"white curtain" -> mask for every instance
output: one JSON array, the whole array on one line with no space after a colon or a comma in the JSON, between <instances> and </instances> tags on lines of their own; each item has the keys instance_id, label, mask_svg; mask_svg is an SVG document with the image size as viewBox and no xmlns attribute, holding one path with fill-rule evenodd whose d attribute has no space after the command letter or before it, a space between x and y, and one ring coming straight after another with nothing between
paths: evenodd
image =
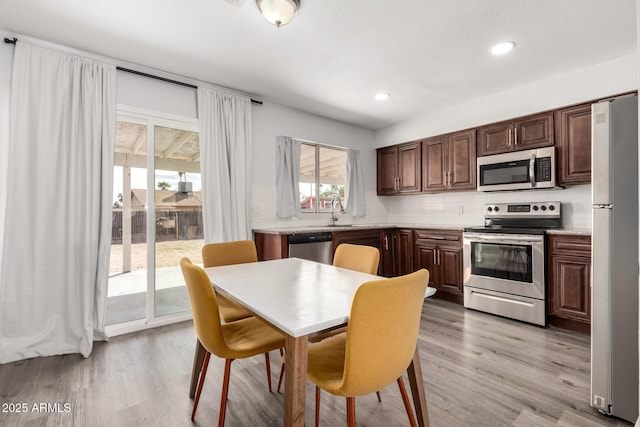
<instances>
[{"instance_id":1,"label":"white curtain","mask_svg":"<svg viewBox=\"0 0 640 427\"><path fill-rule=\"evenodd\" d=\"M347 203L345 207L345 212L353 216L365 216L366 212L366 207L364 185L361 161L360 156L360 151L356 149L349 149L347 153L347 177L345 190Z\"/></svg>"},{"instance_id":2,"label":"white curtain","mask_svg":"<svg viewBox=\"0 0 640 427\"><path fill-rule=\"evenodd\" d=\"M80 352L86 358L91 352L94 339L105 339L104 326L111 230L112 175L115 131L115 66L93 60L36 46L20 41L16 44L12 75L7 202L5 238L0 277L0 364L31 357Z\"/></svg>"},{"instance_id":3,"label":"white curtain","mask_svg":"<svg viewBox=\"0 0 640 427\"><path fill-rule=\"evenodd\" d=\"M249 205L250 201L251 167L251 103L250 98L207 88L198 87L198 110L200 129L201 168L203 193L203 219L205 242L210 243L248 239L252 239Z\"/></svg>"},{"instance_id":4,"label":"white curtain","mask_svg":"<svg viewBox=\"0 0 640 427\"><path fill-rule=\"evenodd\" d=\"M286 136L277 136L276 141L276 213L279 218L283 218L296 217L300 215L299 178L300 163L301 143L298 141Z\"/></svg>"}]
</instances>

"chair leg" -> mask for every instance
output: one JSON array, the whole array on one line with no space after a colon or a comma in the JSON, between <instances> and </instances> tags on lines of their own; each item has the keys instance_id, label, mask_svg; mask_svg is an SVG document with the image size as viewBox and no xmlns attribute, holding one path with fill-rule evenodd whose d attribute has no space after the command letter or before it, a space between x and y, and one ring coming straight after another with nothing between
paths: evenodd
<instances>
[{"instance_id":1,"label":"chair leg","mask_svg":"<svg viewBox=\"0 0 640 427\"><path fill-rule=\"evenodd\" d=\"M381 396L379 391L376 391L376 395L377 395L378 402L381 402Z\"/></svg>"},{"instance_id":2,"label":"chair leg","mask_svg":"<svg viewBox=\"0 0 640 427\"><path fill-rule=\"evenodd\" d=\"M267 351L265 354L266 371L267 373L267 379L269 391L271 393L272 391L271 374L269 353Z\"/></svg>"},{"instance_id":3,"label":"chair leg","mask_svg":"<svg viewBox=\"0 0 640 427\"><path fill-rule=\"evenodd\" d=\"M404 383L401 376L397 381L402 397L403 401L409 420L411 427L416 427L417 425L408 397Z\"/></svg>"},{"instance_id":4,"label":"chair leg","mask_svg":"<svg viewBox=\"0 0 640 427\"><path fill-rule=\"evenodd\" d=\"M194 421L195 416L197 409L204 382L206 375L211 354L210 352L206 351L204 358L202 367L200 372L200 376L194 400L194 404L191 417L191 420Z\"/></svg>"},{"instance_id":5,"label":"chair leg","mask_svg":"<svg viewBox=\"0 0 640 427\"><path fill-rule=\"evenodd\" d=\"M278 394L280 391L282 381L284 376L285 366L285 362L283 361L281 367L277 389ZM282 357L284 354L284 349L280 348L279 351L280 352L281 360L284 360Z\"/></svg>"},{"instance_id":6,"label":"chair leg","mask_svg":"<svg viewBox=\"0 0 640 427\"><path fill-rule=\"evenodd\" d=\"M346 398L347 402L347 421L348 427L356 427L356 423L355 402L355 398L353 397L348 397Z\"/></svg>"},{"instance_id":7,"label":"chair leg","mask_svg":"<svg viewBox=\"0 0 640 427\"><path fill-rule=\"evenodd\" d=\"M224 426L226 411L226 405L227 401L229 384L231 364L234 359L226 359L225 362L224 376L222 390L220 410L218 427L222 427Z\"/></svg>"},{"instance_id":8,"label":"chair leg","mask_svg":"<svg viewBox=\"0 0 640 427\"><path fill-rule=\"evenodd\" d=\"M277 389L278 394L279 393L283 379L285 370L285 365L286 364L282 363Z\"/></svg>"},{"instance_id":9,"label":"chair leg","mask_svg":"<svg viewBox=\"0 0 640 427\"><path fill-rule=\"evenodd\" d=\"M315 427L319 427L319 421L320 401L320 389L317 385L316 387L315 400Z\"/></svg>"}]
</instances>

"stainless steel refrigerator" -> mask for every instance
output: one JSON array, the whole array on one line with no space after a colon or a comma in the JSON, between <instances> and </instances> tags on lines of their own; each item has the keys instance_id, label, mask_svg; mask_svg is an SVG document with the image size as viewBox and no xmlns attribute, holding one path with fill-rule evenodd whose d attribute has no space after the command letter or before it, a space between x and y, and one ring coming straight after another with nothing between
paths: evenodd
<instances>
[{"instance_id":1,"label":"stainless steel refrigerator","mask_svg":"<svg viewBox=\"0 0 640 427\"><path fill-rule=\"evenodd\" d=\"M592 104L592 268L591 299L592 307L591 330L591 405L604 413L635 422L638 416L638 389L639 385L638 368L638 288L639 284L638 257L639 234L638 229L638 96L630 95Z\"/></svg>"}]
</instances>

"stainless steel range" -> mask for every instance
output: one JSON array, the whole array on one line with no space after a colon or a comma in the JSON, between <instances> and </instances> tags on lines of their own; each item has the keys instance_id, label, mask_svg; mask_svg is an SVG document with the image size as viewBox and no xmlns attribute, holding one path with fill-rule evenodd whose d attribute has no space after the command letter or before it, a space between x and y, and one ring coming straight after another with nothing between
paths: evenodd
<instances>
[{"instance_id":1,"label":"stainless steel range","mask_svg":"<svg viewBox=\"0 0 640 427\"><path fill-rule=\"evenodd\" d=\"M470 308L543 326L547 324L546 313L546 229L561 227L561 202L534 202L532 203L494 203L485 205L485 226L465 228L463 236L464 306Z\"/></svg>"}]
</instances>

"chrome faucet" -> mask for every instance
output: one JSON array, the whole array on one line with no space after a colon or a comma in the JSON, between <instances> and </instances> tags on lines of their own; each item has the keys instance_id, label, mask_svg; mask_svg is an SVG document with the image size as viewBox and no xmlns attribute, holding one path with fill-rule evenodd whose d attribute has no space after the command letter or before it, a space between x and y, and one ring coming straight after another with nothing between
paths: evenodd
<instances>
[{"instance_id":1,"label":"chrome faucet","mask_svg":"<svg viewBox=\"0 0 640 427\"><path fill-rule=\"evenodd\" d=\"M340 198L337 196L333 196L331 200L331 226L335 226L336 221L338 221L338 217L335 215L334 210L335 202L337 201L338 203L340 208L340 212L343 213L345 212L344 207L342 203Z\"/></svg>"}]
</instances>

